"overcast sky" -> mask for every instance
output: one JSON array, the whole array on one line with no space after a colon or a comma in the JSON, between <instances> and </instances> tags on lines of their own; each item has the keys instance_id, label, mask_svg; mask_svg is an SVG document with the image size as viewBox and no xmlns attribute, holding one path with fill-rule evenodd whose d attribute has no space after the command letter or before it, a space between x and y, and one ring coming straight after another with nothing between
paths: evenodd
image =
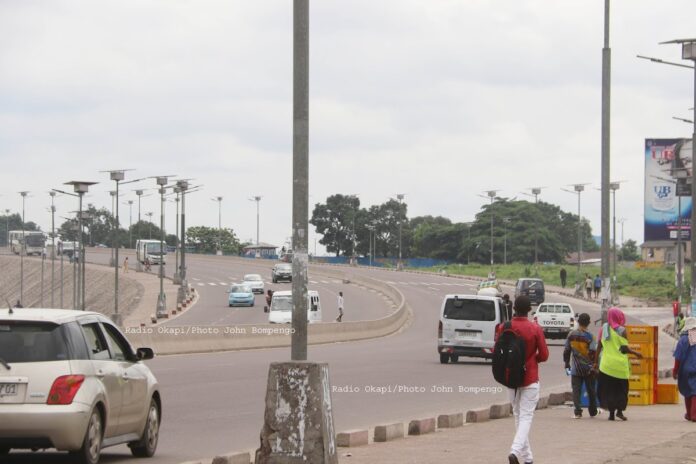
<instances>
[{"instance_id":1,"label":"overcast sky","mask_svg":"<svg viewBox=\"0 0 696 464\"><path fill-rule=\"evenodd\" d=\"M334 193L359 194L363 207L380 203L405 192L410 216L441 215L456 221L471 221L486 200L477 196L487 189L500 189L500 196L528 199L519 192L543 185L541 199L576 213L578 199L560 188L570 183L591 183L583 197L582 214L590 220L596 236L600 234L600 151L601 61L603 0L316 0L310 2L310 206ZM256 236L256 208L248 197L261 194L261 240L280 246L291 233L292 99L292 2L288 0L163 1L60 1L0 0L0 210L22 211L19 190L30 190L25 216L50 230L48 190L74 179L100 182L85 201L111 207L108 192L114 185L101 170L130 168L126 179L166 174L195 179L205 189L188 197L187 224L217 226L218 210L211 197L223 196L222 226L233 228L242 241ZM625 180L617 195L617 216L625 218L625 238L643 242L643 146L645 137L691 137L692 127L671 118L693 116L693 71L636 59L638 53L680 62L681 47L658 42L696 36L696 3L692 0L616 0L612 2L612 180ZM73 197L57 199L58 215L66 216L77 206ZM154 187L153 180L123 187L122 203L135 198L133 187ZM156 195L143 198L142 212L160 212ZM168 205L168 230L174 232L174 203ZM128 226L128 205L121 207L122 222Z\"/></svg>"}]
</instances>

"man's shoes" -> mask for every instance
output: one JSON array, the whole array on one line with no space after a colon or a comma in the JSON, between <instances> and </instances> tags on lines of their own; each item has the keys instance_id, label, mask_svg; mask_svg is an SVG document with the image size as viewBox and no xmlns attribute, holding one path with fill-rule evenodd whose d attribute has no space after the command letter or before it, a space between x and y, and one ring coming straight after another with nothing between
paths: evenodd
<instances>
[{"instance_id":1,"label":"man's shoes","mask_svg":"<svg viewBox=\"0 0 696 464\"><path fill-rule=\"evenodd\" d=\"M617 418L623 421L627 421L629 419L625 416L624 416L622 412L617 412L616 415Z\"/></svg>"},{"instance_id":2,"label":"man's shoes","mask_svg":"<svg viewBox=\"0 0 696 464\"><path fill-rule=\"evenodd\" d=\"M517 457L514 453L510 453L508 457L508 460L509 464L519 464L519 461Z\"/></svg>"},{"instance_id":3,"label":"man's shoes","mask_svg":"<svg viewBox=\"0 0 696 464\"><path fill-rule=\"evenodd\" d=\"M574 419L580 419L582 418L582 414L574 413L575 414L571 417Z\"/></svg>"}]
</instances>

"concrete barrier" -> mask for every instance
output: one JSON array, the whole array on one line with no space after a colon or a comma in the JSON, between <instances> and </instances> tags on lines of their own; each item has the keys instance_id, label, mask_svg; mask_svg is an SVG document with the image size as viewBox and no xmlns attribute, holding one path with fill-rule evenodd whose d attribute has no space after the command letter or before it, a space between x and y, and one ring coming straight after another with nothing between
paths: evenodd
<instances>
[{"instance_id":1,"label":"concrete barrier","mask_svg":"<svg viewBox=\"0 0 696 464\"><path fill-rule=\"evenodd\" d=\"M439 415L437 427L440 428L454 428L463 426L464 422L464 413L455 413L453 414Z\"/></svg>"},{"instance_id":2,"label":"concrete barrier","mask_svg":"<svg viewBox=\"0 0 696 464\"><path fill-rule=\"evenodd\" d=\"M537 410L544 409L548 408L549 402L549 396L544 396L540 397L536 407Z\"/></svg>"},{"instance_id":3,"label":"concrete barrier","mask_svg":"<svg viewBox=\"0 0 696 464\"><path fill-rule=\"evenodd\" d=\"M435 432L436 428L436 418L427 418L425 419L419 419L410 421L408 429L408 435L421 435Z\"/></svg>"},{"instance_id":4,"label":"concrete barrier","mask_svg":"<svg viewBox=\"0 0 696 464\"><path fill-rule=\"evenodd\" d=\"M475 423L487 421L490 419L490 407L486 408L471 410L466 412L466 423Z\"/></svg>"},{"instance_id":5,"label":"concrete barrier","mask_svg":"<svg viewBox=\"0 0 696 464\"><path fill-rule=\"evenodd\" d=\"M374 442L383 442L392 441L398 439L404 438L404 423L392 423L394 424L382 425L375 427L374 432Z\"/></svg>"},{"instance_id":6,"label":"concrete barrier","mask_svg":"<svg viewBox=\"0 0 696 464\"><path fill-rule=\"evenodd\" d=\"M171 325L143 328L126 328L125 333L132 345L136 347L149 346L159 355L227 351L264 348L286 347L290 345L291 337L291 325L263 324L220 326L190 326L176 327ZM389 297L397 305L397 309L385 317L374 320L343 322L339 324L333 322L312 324L308 326L308 344L319 344L352 341L377 338L392 334L402 329L410 319L411 311L402 293L394 287L370 278L352 277L352 282L370 288L376 289ZM337 274L343 274L332 270L322 270L329 278L338 279Z\"/></svg>"},{"instance_id":7,"label":"concrete barrier","mask_svg":"<svg viewBox=\"0 0 696 464\"><path fill-rule=\"evenodd\" d=\"M548 406L564 405L565 401L566 401L565 397L565 393L551 393L550 395L549 393Z\"/></svg>"},{"instance_id":8,"label":"concrete barrier","mask_svg":"<svg viewBox=\"0 0 696 464\"><path fill-rule=\"evenodd\" d=\"M510 403L506 403L502 404L496 404L491 406L489 413L490 419L497 419L509 417L512 413L512 407Z\"/></svg>"},{"instance_id":9,"label":"concrete barrier","mask_svg":"<svg viewBox=\"0 0 696 464\"><path fill-rule=\"evenodd\" d=\"M347 431L338 433L336 439L336 443L338 447L352 447L363 446L368 445L369 441L369 430L351 430Z\"/></svg>"}]
</instances>

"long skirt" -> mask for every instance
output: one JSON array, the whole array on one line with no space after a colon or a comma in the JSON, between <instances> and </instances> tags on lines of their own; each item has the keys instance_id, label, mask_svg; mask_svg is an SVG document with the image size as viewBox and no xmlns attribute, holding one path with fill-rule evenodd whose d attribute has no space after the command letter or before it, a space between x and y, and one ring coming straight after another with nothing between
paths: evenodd
<instances>
[{"instance_id":1,"label":"long skirt","mask_svg":"<svg viewBox=\"0 0 696 464\"><path fill-rule=\"evenodd\" d=\"M628 379L622 379L613 377L603 373L600 370L598 380L598 390L601 407L610 411L622 411L626 409L628 401L628 394L629 386Z\"/></svg>"}]
</instances>

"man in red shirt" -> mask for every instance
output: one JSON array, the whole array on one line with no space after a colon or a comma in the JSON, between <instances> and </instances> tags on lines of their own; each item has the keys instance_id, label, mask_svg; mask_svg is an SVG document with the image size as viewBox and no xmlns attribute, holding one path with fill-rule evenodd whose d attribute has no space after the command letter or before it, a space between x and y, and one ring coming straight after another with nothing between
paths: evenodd
<instances>
[{"instance_id":1,"label":"man in red shirt","mask_svg":"<svg viewBox=\"0 0 696 464\"><path fill-rule=\"evenodd\" d=\"M521 387L516 389L509 389L509 396L515 420L516 432L508 458L510 464L520 464L520 458L525 463L533 463L533 457L528 438L532 423L533 417L539 398L539 376L538 363L548 360L549 353L543 332L540 326L528 319L528 314L531 309L531 302L527 296L521 295L515 299L514 306L515 313L511 323L513 331L525 340L526 360L525 365L526 369L523 383ZM496 334L496 341L504 329L502 324L497 327Z\"/></svg>"}]
</instances>

